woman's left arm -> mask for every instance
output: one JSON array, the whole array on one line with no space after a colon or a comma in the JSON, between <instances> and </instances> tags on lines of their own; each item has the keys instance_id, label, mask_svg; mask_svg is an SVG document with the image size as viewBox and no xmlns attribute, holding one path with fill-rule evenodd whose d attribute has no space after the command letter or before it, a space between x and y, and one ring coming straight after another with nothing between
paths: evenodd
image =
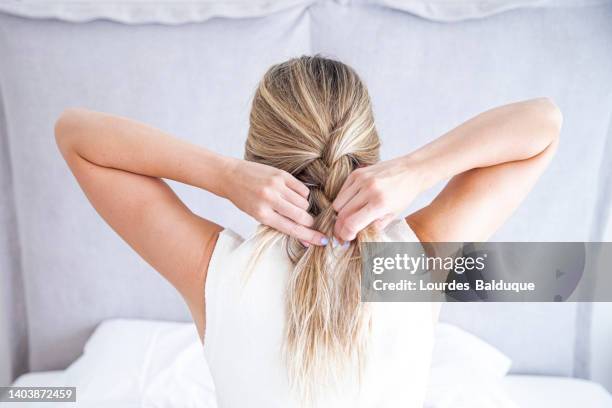
<instances>
[{"instance_id":1,"label":"woman's left arm","mask_svg":"<svg viewBox=\"0 0 612 408\"><path fill-rule=\"evenodd\" d=\"M58 147L83 191L97 212L122 239L177 289L188 305L201 335L204 327L204 285L208 262L221 227L192 213L164 181L162 177L197 185L215 190L222 164L220 160L207 152L146 125L127 119L82 109L69 109L64 112L56 123L55 134ZM92 279L105 279L101 276Z\"/></svg>"},{"instance_id":2,"label":"woman's left arm","mask_svg":"<svg viewBox=\"0 0 612 408\"><path fill-rule=\"evenodd\" d=\"M418 194L442 180L451 179L444 189L429 205L407 217L407 221L423 242L474 242L487 240L512 213L531 189L552 158L557 147L562 118L559 109L546 97L502 106L482 113L414 152L402 157L357 170L351 174L333 204L338 214L335 233L342 240L352 240L357 232L373 223L377 228L383 228L388 222L405 209Z\"/></svg>"},{"instance_id":3,"label":"woman's left arm","mask_svg":"<svg viewBox=\"0 0 612 408\"><path fill-rule=\"evenodd\" d=\"M204 287L208 264L221 227L195 214L188 209L163 179L169 179L195 186L230 200L241 209L261 222L316 245L321 245L322 234L308 228L314 221L308 211L308 188L288 173L265 165L223 156L177 138L145 124L117 116L80 109L68 109L57 121L55 130L58 147L78 182L95 209L114 230L146 261L173 285L186 300L201 335L204 328Z\"/></svg>"}]
</instances>

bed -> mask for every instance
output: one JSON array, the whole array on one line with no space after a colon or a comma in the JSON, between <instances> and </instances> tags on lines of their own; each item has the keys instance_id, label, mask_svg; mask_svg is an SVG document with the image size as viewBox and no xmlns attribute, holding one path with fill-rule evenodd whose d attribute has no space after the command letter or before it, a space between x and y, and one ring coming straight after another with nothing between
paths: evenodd
<instances>
[{"instance_id":1,"label":"bed","mask_svg":"<svg viewBox=\"0 0 612 408\"><path fill-rule=\"evenodd\" d=\"M565 408L587 407L592 408L608 408L612 406L612 400L609 393L599 384L578 379L570 379L561 377L509 375L502 382L502 387L516 404L523 408L542 408L546 407ZM47 371L49 372L28 373L18 378L13 385L26 387L31 386L59 386L63 384L63 371ZM20 405L29 408L43 408L49 405L43 403L37 404L32 403L27 405ZM133 403L132 407L139 407L139 403ZM123 405L127 408L131 405Z\"/></svg>"},{"instance_id":2,"label":"bed","mask_svg":"<svg viewBox=\"0 0 612 408\"><path fill-rule=\"evenodd\" d=\"M24 374L14 382L13 386L75 386L77 390L77 406L86 408L100 406L178 408L187 407L216 408L214 384L207 367L194 324L126 319L113 319L102 323L87 342L82 355L68 369ZM552 376L514 375L508 373L512 364L511 359L494 347L475 336L451 324L441 322L436 330L434 353L425 408L542 408L546 407L567 408L581 406L592 408L608 408L612 406L612 397L601 385L585 380ZM26 408L38 408L42 403L22 403Z\"/></svg>"},{"instance_id":3,"label":"bed","mask_svg":"<svg viewBox=\"0 0 612 408\"><path fill-rule=\"evenodd\" d=\"M603 408L612 406L612 400L609 393L599 384L589 381L577 379L543 376L523 376L518 375L506 377L503 382L503 387L520 407L528 408L553 407L565 408L582 406L592 408Z\"/></svg>"},{"instance_id":4,"label":"bed","mask_svg":"<svg viewBox=\"0 0 612 408\"><path fill-rule=\"evenodd\" d=\"M54 372L68 368L81 354L85 344L101 321L119 317L188 322L189 312L175 292L115 236L91 208L57 152L52 135L54 121L65 107L78 105L136 118L227 155L241 157L248 121L249 102L259 78L269 65L295 55L318 53L338 58L354 66L369 86L385 159L420 146L472 115L497 104L543 95L554 98L566 117L557 157L521 208L493 238L500 241L609 241L612 237L611 209L612 183L612 133L612 2L608 0L500 1L431 2L375 0L325 0L150 2L102 2L0 1L0 285L0 366L8 371L0 386L27 372ZM557 395L541 394L557 405L572 400L562 394L570 389L598 398L602 389L587 381L603 381L608 368L593 348L593 305L584 303L445 304L442 320L474 334L507 355L513 362L503 386L512 394L539 399L537 390L563 384ZM254 224L222 200L173 183L177 193L193 211L246 235ZM416 200L410 211L430 201L439 186Z\"/></svg>"}]
</instances>

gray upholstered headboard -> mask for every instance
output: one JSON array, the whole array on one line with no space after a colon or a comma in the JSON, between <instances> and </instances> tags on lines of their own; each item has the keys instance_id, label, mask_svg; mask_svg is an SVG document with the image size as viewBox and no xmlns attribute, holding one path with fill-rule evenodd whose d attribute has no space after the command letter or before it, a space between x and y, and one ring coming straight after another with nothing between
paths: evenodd
<instances>
[{"instance_id":1,"label":"gray upholstered headboard","mask_svg":"<svg viewBox=\"0 0 612 408\"><path fill-rule=\"evenodd\" d=\"M368 83L374 103L385 158L417 147L471 115L499 103L541 95L553 96L566 116L558 157L518 212L497 235L498 240L601 240L605 231L596 227L609 207L609 194L602 195L597 185L608 179L610 164L602 161L601 150L610 146L608 133L612 103L612 7L610 3L586 7L513 11L483 20L448 24L432 23L396 10L322 0L310 6L294 8L265 17L239 20L215 19L202 23L168 27L154 24L131 26L102 21L76 25L52 20L29 20L0 13L0 293L0 311L9 325L0 334L8 333L13 372L63 368L78 356L88 335L102 319L123 316L187 321L188 312L172 289L116 237L92 210L55 149L52 133L54 121L64 107L78 105L137 118L225 154L240 156L247 127L249 101L258 79L270 64L298 54L321 52L351 63ZM588 376L589 305L565 304L447 304L442 317L482 337L513 357L515 372ZM224 201L180 185L176 192L197 212L239 232L246 233L254 224ZM434 191L417 200L415 207L429 201Z\"/></svg>"}]
</instances>

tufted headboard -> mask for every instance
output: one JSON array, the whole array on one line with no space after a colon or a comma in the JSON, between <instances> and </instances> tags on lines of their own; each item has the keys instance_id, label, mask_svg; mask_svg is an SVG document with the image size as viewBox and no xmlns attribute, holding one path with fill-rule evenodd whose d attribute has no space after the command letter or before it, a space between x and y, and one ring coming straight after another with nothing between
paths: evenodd
<instances>
[{"instance_id":1,"label":"tufted headboard","mask_svg":"<svg viewBox=\"0 0 612 408\"><path fill-rule=\"evenodd\" d=\"M498 104L541 95L553 96L564 113L565 122L558 156L524 204L495 237L499 240L603 240L610 231L599 226L606 219L611 197L599 187L609 184L610 165L601 152L611 147L610 116L612 109L612 3L603 1L584 7L521 9L478 20L444 24L427 21L402 11L358 2L346 4L330 0L300 4L265 16L237 19L215 18L202 22L170 26L156 24L128 25L103 20L77 24L50 19L29 19L0 13L0 312L7 327L0 327L0 336L5 335L13 375L25 371L64 368L79 355L85 340L101 320L118 316L187 321L189 314L176 293L108 228L89 205L58 154L53 137L53 122L65 107L82 106L140 119L224 154L241 156L246 132L250 100L258 80L269 65L292 56L316 53L336 57L354 66L369 86L383 143L383 157L410 151L478 112ZM443 311L443 318L477 334L514 358L514 372L588 377L589 304L448 304ZM244 234L255 224L222 200L191 188L174 184L178 193L194 211ZM415 201L414 208L429 202L437 188Z\"/></svg>"}]
</instances>

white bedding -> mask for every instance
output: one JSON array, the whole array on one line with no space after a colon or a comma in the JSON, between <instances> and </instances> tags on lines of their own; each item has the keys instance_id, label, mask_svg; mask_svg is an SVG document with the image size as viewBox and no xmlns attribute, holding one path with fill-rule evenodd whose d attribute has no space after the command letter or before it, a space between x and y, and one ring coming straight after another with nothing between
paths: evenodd
<instances>
[{"instance_id":1,"label":"white bedding","mask_svg":"<svg viewBox=\"0 0 612 408\"><path fill-rule=\"evenodd\" d=\"M119 319L102 323L88 341L81 357L65 370L25 374L15 381L14 386L75 386L77 390L77 403L53 404L58 407L100 408L109 406L123 408L217 408L214 387L195 328L192 324ZM507 375L511 362L503 353L476 337L454 326L440 323L436 330L436 341L432 363L430 383L425 408L573 408L577 407L612 408L612 396L597 383L569 378ZM21 408L44 408L50 405L43 403L20 403Z\"/></svg>"},{"instance_id":2,"label":"white bedding","mask_svg":"<svg viewBox=\"0 0 612 408\"><path fill-rule=\"evenodd\" d=\"M593 382L575 379L555 377L510 375L502 379L502 387L516 404L522 408L574 408L578 407L599 408L612 408L612 397L600 385ZM50 371L48 372L30 373L22 376L15 382L13 386L61 386L64 382L64 371ZM96 408L106 406L102 403L79 403L75 405L80 408ZM21 403L20 408L47 408L49 404ZM135 402L116 405L120 408L139 407ZM67 403L66 406L76 406ZM202 408L211 408L206 405Z\"/></svg>"},{"instance_id":3,"label":"white bedding","mask_svg":"<svg viewBox=\"0 0 612 408\"><path fill-rule=\"evenodd\" d=\"M64 369L57 371L37 372L25 374L18 378L12 385L16 387L49 387L70 386L66 382L66 377ZM94 402L80 402L78 399L78 390L77 393L77 403L53 403L53 404L42 402L38 403L32 402L23 402L16 405L23 408L48 408L52 406L55 408L73 408L77 407L82 408L108 408L108 403L104 401ZM135 408L140 407L140 403L130 402L119 402L113 404L113 407L122 408ZM1 402L0 407L5 406Z\"/></svg>"},{"instance_id":4,"label":"white bedding","mask_svg":"<svg viewBox=\"0 0 612 408\"><path fill-rule=\"evenodd\" d=\"M599 384L589 381L571 378L552 377L544 376L511 375L504 378L502 384L504 389L521 408L544 408L548 407L561 408L579 407L590 408L612 408L612 396Z\"/></svg>"}]
</instances>

